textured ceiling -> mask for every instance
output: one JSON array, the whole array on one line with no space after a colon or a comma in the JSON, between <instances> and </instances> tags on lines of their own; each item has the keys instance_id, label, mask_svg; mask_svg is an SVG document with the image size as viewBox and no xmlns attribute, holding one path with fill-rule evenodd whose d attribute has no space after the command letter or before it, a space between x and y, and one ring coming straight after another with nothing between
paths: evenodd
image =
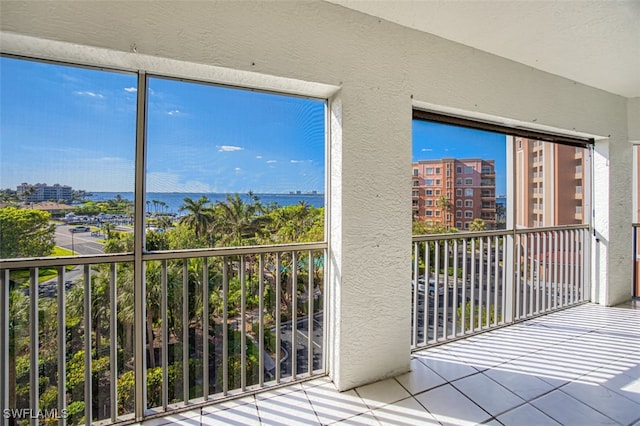
<instances>
[{"instance_id":1,"label":"textured ceiling","mask_svg":"<svg viewBox=\"0 0 640 426\"><path fill-rule=\"evenodd\" d=\"M640 0L607 0L591 1L533 0L490 1L478 0L456 1L432 0L328 0L328 1L415 29L426 32L519 62L556 75L626 97L640 97Z\"/></svg>"}]
</instances>

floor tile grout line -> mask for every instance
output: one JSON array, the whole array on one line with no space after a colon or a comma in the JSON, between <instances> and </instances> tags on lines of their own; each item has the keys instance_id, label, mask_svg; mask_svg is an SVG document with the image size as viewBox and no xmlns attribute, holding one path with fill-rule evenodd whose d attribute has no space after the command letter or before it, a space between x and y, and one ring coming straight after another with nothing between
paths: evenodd
<instances>
[{"instance_id":1,"label":"floor tile grout line","mask_svg":"<svg viewBox=\"0 0 640 426\"><path fill-rule=\"evenodd\" d=\"M598 383L597 386L606 388L608 390L615 393L615 394L624 398L627 400L632 402L639 406L640 406L640 402L635 401L619 391L618 389L611 388L607 386L604 384ZM600 369L599 367L598 369L597 369L585 374L585 375L581 376L576 379L577 380L590 375L594 372ZM558 390L562 390L561 388L565 387L572 383L576 383L573 381L569 383L566 383L558 387ZM636 365L640 367L640 362ZM613 364L611 364L606 365L609 366ZM600 368L603 368L607 366L604 366ZM566 394L567 392L562 391ZM640 420L640 417L637 419Z\"/></svg>"},{"instance_id":2,"label":"floor tile grout line","mask_svg":"<svg viewBox=\"0 0 640 426\"><path fill-rule=\"evenodd\" d=\"M316 416L318 426L324 424L320 421L320 417L306 391L307 390L303 388L305 387L302 387L302 391L305 395L305 397L309 403L309 404L313 411L315 416Z\"/></svg>"},{"instance_id":3,"label":"floor tile grout line","mask_svg":"<svg viewBox=\"0 0 640 426\"><path fill-rule=\"evenodd\" d=\"M596 408L579 399L568 393L562 390L562 387L557 390L559 391L566 395L566 396L571 398L586 406L604 416L608 419L609 419L615 422L616 424L623 425L623 424L612 418L608 415L602 412Z\"/></svg>"},{"instance_id":4,"label":"floor tile grout line","mask_svg":"<svg viewBox=\"0 0 640 426\"><path fill-rule=\"evenodd\" d=\"M449 385L455 389L458 392L473 403L475 405L487 414L490 418L494 416L482 407L475 401L470 398L463 392L458 388L451 382L449 382Z\"/></svg>"},{"instance_id":5,"label":"floor tile grout line","mask_svg":"<svg viewBox=\"0 0 640 426\"><path fill-rule=\"evenodd\" d=\"M445 380L445 383L435 386L429 389L424 390L417 393L414 395L417 395L444 385L453 381L454 381L472 376L480 373L482 372L473 367L465 363L466 366L472 368L477 371L473 373L461 376L455 379L451 380L450 380L446 378L430 367L420 360L421 363L435 374L444 380Z\"/></svg>"},{"instance_id":6,"label":"floor tile grout line","mask_svg":"<svg viewBox=\"0 0 640 426\"><path fill-rule=\"evenodd\" d=\"M357 391L357 387L352 389L356 394L362 403L367 409L363 412L345 417L345 418L337 420L332 422L328 424L333 424L359 416L364 414L368 412L372 412L372 410L369 406L360 395ZM318 419L318 424L323 425L325 424L320 421L320 417L314 407L307 394L307 399L308 399ZM336 390L337 393L341 393ZM305 392L306 394L306 389Z\"/></svg>"}]
</instances>

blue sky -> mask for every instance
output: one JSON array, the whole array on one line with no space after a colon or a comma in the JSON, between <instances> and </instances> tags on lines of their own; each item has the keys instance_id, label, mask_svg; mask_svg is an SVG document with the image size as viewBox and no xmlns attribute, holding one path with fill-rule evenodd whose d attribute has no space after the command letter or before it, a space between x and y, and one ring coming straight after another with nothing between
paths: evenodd
<instances>
[{"instance_id":1,"label":"blue sky","mask_svg":"<svg viewBox=\"0 0 640 426\"><path fill-rule=\"evenodd\" d=\"M325 179L325 104L321 101L152 77L149 81L147 138L147 192L229 192L286 193L297 190L323 192ZM65 66L0 57L0 188L13 188L23 182L67 185L89 191L134 192L136 75ZM449 157L479 157L496 160L497 194L505 193L505 136L497 134L426 122L413 121L413 160Z\"/></svg>"},{"instance_id":2,"label":"blue sky","mask_svg":"<svg viewBox=\"0 0 640 426\"><path fill-rule=\"evenodd\" d=\"M495 159L496 183L496 195L506 195L506 136L502 134L424 121L413 120L413 140L412 161L415 162L419 160L448 158L480 158L488 160Z\"/></svg>"},{"instance_id":3,"label":"blue sky","mask_svg":"<svg viewBox=\"0 0 640 426\"><path fill-rule=\"evenodd\" d=\"M324 102L320 101L155 78L149 80L147 143L147 192L261 192L286 193L297 190L323 192L325 178ZM58 183L90 191L133 192L134 186L136 75L47 64L2 57L0 63L0 188L14 188L22 182Z\"/></svg>"}]
</instances>

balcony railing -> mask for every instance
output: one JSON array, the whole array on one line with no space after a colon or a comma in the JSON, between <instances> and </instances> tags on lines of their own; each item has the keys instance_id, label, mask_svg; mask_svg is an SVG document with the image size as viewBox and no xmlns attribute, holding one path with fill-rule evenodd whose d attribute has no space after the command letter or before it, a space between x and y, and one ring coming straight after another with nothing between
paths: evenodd
<instances>
[{"instance_id":1,"label":"balcony railing","mask_svg":"<svg viewBox=\"0 0 640 426\"><path fill-rule=\"evenodd\" d=\"M633 288L632 293L634 298L640 298L640 234L639 230L640 228L640 224L634 223L632 226L632 245L633 249L632 253L633 265L633 271L632 275L633 279Z\"/></svg>"},{"instance_id":2,"label":"balcony railing","mask_svg":"<svg viewBox=\"0 0 640 426\"><path fill-rule=\"evenodd\" d=\"M68 424L129 421L138 420L187 406L194 406L325 373L324 267L327 243L309 243L146 253L138 257L130 254L83 257L3 260L0 264L0 369L0 407L3 413L10 409L44 410L66 413Z\"/></svg>"},{"instance_id":3,"label":"balcony railing","mask_svg":"<svg viewBox=\"0 0 640 426\"><path fill-rule=\"evenodd\" d=\"M412 317L412 349L422 348L504 325L586 301L589 297L588 281L588 226L576 225L562 227L417 236L413 238Z\"/></svg>"}]
</instances>

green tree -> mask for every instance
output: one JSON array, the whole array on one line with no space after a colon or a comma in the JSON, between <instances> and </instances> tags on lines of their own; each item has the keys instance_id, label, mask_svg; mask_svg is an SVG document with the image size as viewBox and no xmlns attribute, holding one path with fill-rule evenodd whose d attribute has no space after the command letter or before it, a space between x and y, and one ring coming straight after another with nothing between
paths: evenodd
<instances>
[{"instance_id":1,"label":"green tree","mask_svg":"<svg viewBox=\"0 0 640 426\"><path fill-rule=\"evenodd\" d=\"M196 238L199 240L204 237L209 227L213 224L214 218L211 207L208 204L210 200L206 196L202 196L199 200L194 200L188 197L184 198L184 204L178 209L181 211L185 211L188 213L180 219L180 223L194 229Z\"/></svg>"},{"instance_id":2,"label":"green tree","mask_svg":"<svg viewBox=\"0 0 640 426\"><path fill-rule=\"evenodd\" d=\"M445 196L443 195L438 198L437 202L436 202L438 207L441 211L443 222L447 228L449 225L448 220L446 220L446 214L450 212L452 207L451 201Z\"/></svg>"},{"instance_id":3,"label":"green tree","mask_svg":"<svg viewBox=\"0 0 640 426\"><path fill-rule=\"evenodd\" d=\"M469 231L483 231L487 229L487 225L486 225L485 221L479 218L475 218L469 225Z\"/></svg>"},{"instance_id":4,"label":"green tree","mask_svg":"<svg viewBox=\"0 0 640 426\"><path fill-rule=\"evenodd\" d=\"M103 229L106 235L107 240L108 239L111 239L113 236L113 232L115 228L115 227L112 223L108 222L107 222L103 224Z\"/></svg>"},{"instance_id":5,"label":"green tree","mask_svg":"<svg viewBox=\"0 0 640 426\"><path fill-rule=\"evenodd\" d=\"M13 207L0 208L0 258L31 257L35 257L46 256L50 254L55 246L55 225L50 222L50 213L32 209L20 209Z\"/></svg>"},{"instance_id":6,"label":"green tree","mask_svg":"<svg viewBox=\"0 0 640 426\"><path fill-rule=\"evenodd\" d=\"M506 226L506 209L504 204L502 203L495 203L496 211L496 219L497 221L498 229L504 229Z\"/></svg>"},{"instance_id":7,"label":"green tree","mask_svg":"<svg viewBox=\"0 0 640 426\"><path fill-rule=\"evenodd\" d=\"M245 203L237 193L232 196L228 194L225 201L216 203L217 220L218 226L221 232L221 244L228 246L239 246L253 243L256 233L261 229L261 225L268 219L261 215L262 207L258 197L249 191L250 203Z\"/></svg>"},{"instance_id":8,"label":"green tree","mask_svg":"<svg viewBox=\"0 0 640 426\"><path fill-rule=\"evenodd\" d=\"M165 229L166 230L172 227L173 227L173 222L170 216L166 215L162 215L157 217L156 222L156 226L159 228Z\"/></svg>"},{"instance_id":9,"label":"green tree","mask_svg":"<svg viewBox=\"0 0 640 426\"><path fill-rule=\"evenodd\" d=\"M18 203L20 200L18 196L17 191L7 188L5 189L1 189L0 192L0 202L7 203Z\"/></svg>"},{"instance_id":10,"label":"green tree","mask_svg":"<svg viewBox=\"0 0 640 426\"><path fill-rule=\"evenodd\" d=\"M132 252L134 243L134 237L133 233L124 233L120 235L121 236L116 235L111 238L106 240L103 249L105 253L119 253Z\"/></svg>"}]
</instances>

